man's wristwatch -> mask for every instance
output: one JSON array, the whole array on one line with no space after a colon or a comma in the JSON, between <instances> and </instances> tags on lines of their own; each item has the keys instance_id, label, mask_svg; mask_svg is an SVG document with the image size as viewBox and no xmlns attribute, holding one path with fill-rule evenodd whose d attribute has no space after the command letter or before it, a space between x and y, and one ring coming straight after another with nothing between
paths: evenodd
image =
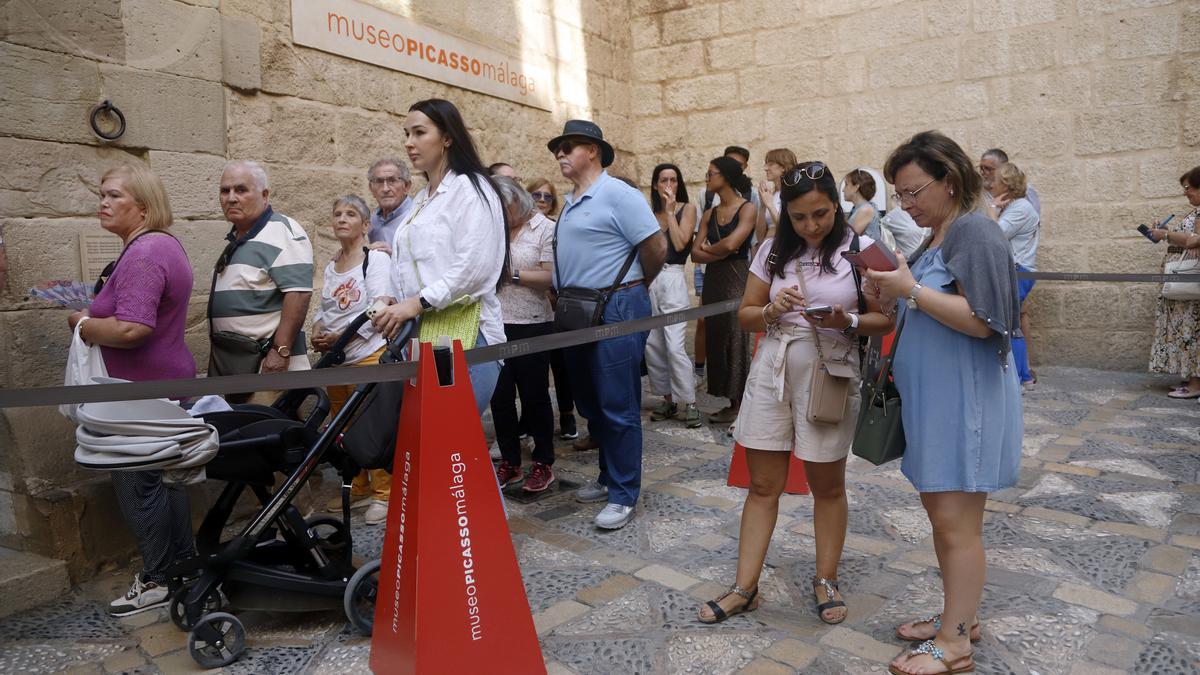
<instances>
[{"instance_id":1,"label":"man's wristwatch","mask_svg":"<svg viewBox=\"0 0 1200 675\"><path fill-rule=\"evenodd\" d=\"M426 300L423 296L418 296L419 302L421 307L423 311L427 311L433 309L433 305Z\"/></svg>"},{"instance_id":2,"label":"man's wristwatch","mask_svg":"<svg viewBox=\"0 0 1200 675\"><path fill-rule=\"evenodd\" d=\"M920 291L924 288L922 284L916 282L911 289L905 301L908 308L911 309L918 309L918 304L917 297Z\"/></svg>"},{"instance_id":3,"label":"man's wristwatch","mask_svg":"<svg viewBox=\"0 0 1200 675\"><path fill-rule=\"evenodd\" d=\"M848 314L851 323L846 328L842 329L842 333L848 337L852 337L859 327L859 315L855 314Z\"/></svg>"},{"instance_id":4,"label":"man's wristwatch","mask_svg":"<svg viewBox=\"0 0 1200 675\"><path fill-rule=\"evenodd\" d=\"M292 351L291 347L286 345L275 345L274 348L277 353L284 359L290 358Z\"/></svg>"}]
</instances>

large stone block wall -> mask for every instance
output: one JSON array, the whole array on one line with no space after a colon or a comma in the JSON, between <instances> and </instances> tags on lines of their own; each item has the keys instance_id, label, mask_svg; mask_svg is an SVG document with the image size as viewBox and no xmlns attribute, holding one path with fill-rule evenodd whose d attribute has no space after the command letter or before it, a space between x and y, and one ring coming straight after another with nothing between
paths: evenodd
<instances>
[{"instance_id":1,"label":"large stone block wall","mask_svg":"<svg viewBox=\"0 0 1200 675\"><path fill-rule=\"evenodd\" d=\"M1028 174L1043 200L1043 228L1039 267L1045 271L1156 272L1163 252L1133 231L1137 224L1187 209L1177 178L1200 159L1200 4L1165 0L1019 0L1011 3L962 0L752 0L738 1L634 0L632 82L637 180L647 185L654 165L665 160L679 164L696 195L708 162L731 143L752 149L752 175L762 178L761 160L768 149L789 146L802 159L823 159L841 175L857 166L881 167L889 151L916 131L940 128L977 158L986 147L1001 146ZM1035 357L1042 363L1142 370L1147 362L1157 287L1152 284L1067 284L1042 282L1031 297Z\"/></svg>"},{"instance_id":2,"label":"large stone block wall","mask_svg":"<svg viewBox=\"0 0 1200 675\"><path fill-rule=\"evenodd\" d=\"M78 233L102 232L95 217L99 175L120 163L148 163L166 182L176 221L173 228L192 260L196 291L188 317L188 343L202 369L207 360L205 310L210 271L228 231L217 201L218 177L227 158L260 160L270 173L273 207L298 219L315 239L318 274L336 246L328 226L333 198L355 192L369 199L365 173L372 159L386 154L404 158L402 122L411 103L436 95L458 104L486 162L509 161L527 177L561 178L545 144L571 116L596 118L621 150L617 170L633 173L628 2L592 0L408 3L376 1L377 6L512 55L526 48L554 55L555 110L540 110L292 44L290 3L286 0L52 0L43 3L9 2L0 7L0 102L8 112L0 118L0 155L6 159L0 182L0 229L7 248L9 282L0 292L0 347L9 357L0 369L0 387L46 386L61 382L67 344L66 311L29 298L24 290L44 279L79 277ZM79 469L72 461L72 426L52 408L0 410L0 543L66 559L75 578L83 578L132 550L105 476ZM115 143L103 143L88 129L87 111L108 98L126 114L129 131Z\"/></svg>"},{"instance_id":3,"label":"large stone block wall","mask_svg":"<svg viewBox=\"0 0 1200 675\"><path fill-rule=\"evenodd\" d=\"M318 262L334 251L327 221L331 200L343 192L367 193L365 170L379 154L404 156L402 122L411 102L436 95L458 103L486 161L510 161L525 177L546 176L565 188L544 143L572 116L598 120L619 151L614 171L647 183L654 163L669 160L682 165L695 190L708 160L730 143L750 146L755 176L767 148L784 146L843 171L859 165L879 166L893 145L917 130L939 127L975 154L991 145L1005 146L1042 192L1045 214L1042 268L1073 271L1138 271L1156 269L1160 252L1130 231L1139 222L1183 208L1175 177L1199 160L1200 10L1194 3L1153 0L1059 0L988 3L969 0L549 0L405 2L370 0L377 5L509 54L526 49L555 55L553 111L530 108L292 44L289 0L53 0L0 3L0 157L0 230L6 243L11 280L0 292L0 349L10 357L0 371L0 386L11 388L58 383L67 345L66 312L29 299L23 290L42 279L78 277L77 234L100 229L94 217L99 174L116 163L145 162L164 177L176 215L175 231L191 256L198 290L189 314L188 342L201 365L208 359L203 310L209 273L226 230L217 201L217 179L227 158L257 158L271 174L273 206L300 220L316 241ZM106 477L79 470L71 459L71 426L49 408L0 410L0 543L67 559L77 579L128 553L131 542L122 533ZM1043 362L1129 368L1144 367L1154 288L1146 286L1046 285L1033 298L1036 346ZM116 143L101 143L86 126L89 108L109 98L125 112L130 130Z\"/></svg>"}]
</instances>

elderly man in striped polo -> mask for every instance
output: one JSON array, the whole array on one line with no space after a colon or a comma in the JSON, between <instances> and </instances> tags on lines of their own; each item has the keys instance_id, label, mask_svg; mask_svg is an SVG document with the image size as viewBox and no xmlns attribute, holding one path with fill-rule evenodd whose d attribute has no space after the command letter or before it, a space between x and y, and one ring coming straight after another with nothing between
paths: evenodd
<instances>
[{"instance_id":1,"label":"elderly man in striped polo","mask_svg":"<svg viewBox=\"0 0 1200 675\"><path fill-rule=\"evenodd\" d=\"M269 203L270 190L266 172L256 161L234 160L226 165L220 183L220 202L225 218L233 225L226 237L229 242L215 266L209 317L211 331L237 334L269 345L258 372L270 373L309 368L302 328L311 296L313 280L313 254L311 241L297 221L272 209ZM244 373L224 372L210 359L209 376Z\"/></svg>"}]
</instances>

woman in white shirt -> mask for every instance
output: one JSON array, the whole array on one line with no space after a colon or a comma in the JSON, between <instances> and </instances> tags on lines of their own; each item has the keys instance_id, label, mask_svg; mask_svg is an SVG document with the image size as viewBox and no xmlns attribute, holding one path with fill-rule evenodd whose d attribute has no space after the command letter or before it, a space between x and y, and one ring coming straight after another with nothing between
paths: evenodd
<instances>
[{"instance_id":1,"label":"woman in white shirt","mask_svg":"<svg viewBox=\"0 0 1200 675\"><path fill-rule=\"evenodd\" d=\"M997 168L992 190L994 194L988 207L991 217L998 222L1009 241L1018 272L1036 271L1036 258L1040 235L1040 214L1029 198L1026 175L1014 164L1007 162ZM1012 338L1012 349L1021 384L1026 388L1036 383L1037 377L1031 366L1031 353L1029 349L1030 325L1024 302L1036 282L1031 279L1019 279L1018 286L1021 305L1021 337Z\"/></svg>"},{"instance_id":2,"label":"woman in white shirt","mask_svg":"<svg viewBox=\"0 0 1200 675\"><path fill-rule=\"evenodd\" d=\"M314 351L327 352L357 316L368 310L377 299L392 301L394 296L391 283L391 260L387 254L378 250L368 250L369 210L363 199L356 195L344 195L335 199L332 216L333 234L341 246L324 270L319 309L314 317L311 341ZM351 491L351 508L367 506L366 521L368 525L382 524L386 519L392 477L386 470L369 471L363 470L353 481ZM377 364L386 347L385 340L369 322L359 329L357 336L346 345L344 365L368 366ZM335 385L327 388L332 413L336 414L344 404L354 387L350 385ZM342 508L340 496L327 503L328 510L338 511Z\"/></svg>"},{"instance_id":3,"label":"woman in white shirt","mask_svg":"<svg viewBox=\"0 0 1200 675\"><path fill-rule=\"evenodd\" d=\"M764 169L765 179L759 182L757 190L761 207L755 229L756 241L761 243L776 235L776 227L779 221L782 206L780 194L781 188L780 180L783 175L790 172L797 164L797 157L789 148L778 148L767 151L764 160Z\"/></svg>"},{"instance_id":4,"label":"woman in white shirt","mask_svg":"<svg viewBox=\"0 0 1200 675\"><path fill-rule=\"evenodd\" d=\"M546 491L556 479L551 468L555 460L553 435L554 427L553 411L549 390L549 352L506 358L491 400L492 415L502 459L496 468L498 482L503 486L523 481L523 491L531 493ZM505 334L509 339L518 340L542 336L553 332L553 312L546 292L550 289L553 264L554 223L535 207L533 199L514 179L503 177L494 177L507 210L512 273L512 281L497 293L502 304ZM519 426L525 427L533 439L532 466L528 474L523 474ZM516 400L520 396L522 421L519 425Z\"/></svg>"},{"instance_id":5,"label":"woman in white shirt","mask_svg":"<svg viewBox=\"0 0 1200 675\"><path fill-rule=\"evenodd\" d=\"M505 219L502 203L459 112L451 102L441 99L428 99L412 104L404 123L406 151L414 169L424 173L428 185L415 196L413 210L398 227L393 244L392 281L399 300L377 313L372 321L382 334L393 337L405 322L422 314L440 312L473 312L479 325L474 344L464 339L464 348L502 343L506 340L497 288L507 282L508 252ZM469 369L478 411L482 414L490 401L501 367L495 361L473 365Z\"/></svg>"}]
</instances>

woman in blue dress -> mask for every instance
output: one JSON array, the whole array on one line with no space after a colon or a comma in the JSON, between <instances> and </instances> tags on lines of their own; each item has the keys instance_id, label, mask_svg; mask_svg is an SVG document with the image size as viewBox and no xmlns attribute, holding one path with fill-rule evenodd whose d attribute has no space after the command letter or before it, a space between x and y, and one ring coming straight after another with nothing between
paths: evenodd
<instances>
[{"instance_id":1,"label":"woman in blue dress","mask_svg":"<svg viewBox=\"0 0 1200 675\"><path fill-rule=\"evenodd\" d=\"M1001 228L977 209L982 182L968 157L953 140L937 132L921 132L891 153L883 174L898 190L893 196L919 225L933 229L929 247L909 265L901 255L898 271L866 273L887 305L895 298L904 326L897 348L893 374L903 402L902 418L906 444L901 470L918 491L930 521L944 588L944 608L942 614L898 626L897 637L922 643L915 649L905 651L892 662L890 672L900 675L967 672L974 669L972 642L981 636L976 614L985 581L985 557L981 533L987 493L1014 485L1018 478L1022 431L1022 408L1017 373L1010 350L1013 333L1019 334L1018 282L1011 250Z\"/></svg>"}]
</instances>

